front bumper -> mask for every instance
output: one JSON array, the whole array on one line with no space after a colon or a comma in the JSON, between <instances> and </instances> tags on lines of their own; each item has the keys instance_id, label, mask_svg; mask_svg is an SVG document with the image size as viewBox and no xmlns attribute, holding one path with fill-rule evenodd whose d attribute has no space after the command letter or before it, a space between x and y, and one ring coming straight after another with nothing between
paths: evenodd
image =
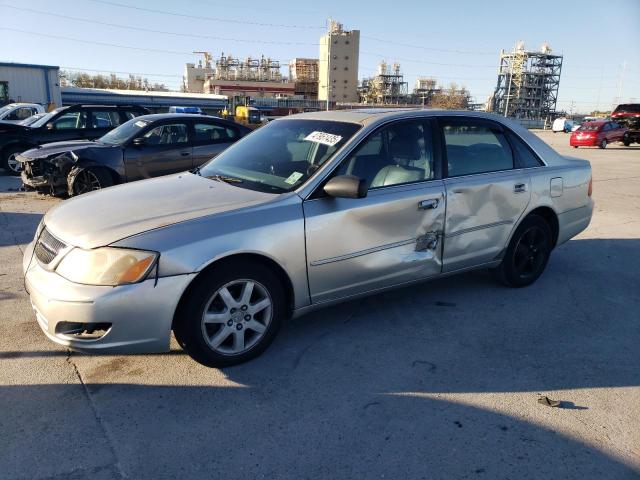
<instances>
[{"instance_id":1,"label":"front bumper","mask_svg":"<svg viewBox=\"0 0 640 480\"><path fill-rule=\"evenodd\" d=\"M53 193L66 192L67 188L67 175L70 168L70 160L67 162L53 164L50 159L42 158L29 158L19 154L16 158L22 165L21 179L24 184L29 187L38 190L47 190Z\"/></svg>"},{"instance_id":2,"label":"front bumper","mask_svg":"<svg viewBox=\"0 0 640 480\"><path fill-rule=\"evenodd\" d=\"M168 351L173 318L179 299L195 274L190 274L159 278L156 286L153 278L140 283L115 287L81 285L69 281L55 273L47 270L32 256L33 244L30 244L25 253L23 268L25 272L25 285L39 325L49 339L71 349L83 352L122 353L142 353ZM97 338L82 338L65 332L64 326L70 324L95 325L109 325L105 333Z\"/></svg>"}]
</instances>

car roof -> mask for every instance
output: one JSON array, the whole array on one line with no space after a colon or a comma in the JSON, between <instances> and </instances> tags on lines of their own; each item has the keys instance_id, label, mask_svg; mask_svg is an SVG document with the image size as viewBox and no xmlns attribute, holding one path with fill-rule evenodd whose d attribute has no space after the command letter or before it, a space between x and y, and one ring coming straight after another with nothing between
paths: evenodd
<instances>
[{"instance_id":1,"label":"car roof","mask_svg":"<svg viewBox=\"0 0 640 480\"><path fill-rule=\"evenodd\" d=\"M211 116L198 114L178 113L161 113L157 114L152 114L142 115L134 118L138 119L142 119L152 121L156 121L166 119L206 119L211 120L222 121L226 123L233 123L217 117Z\"/></svg>"},{"instance_id":2,"label":"car roof","mask_svg":"<svg viewBox=\"0 0 640 480\"><path fill-rule=\"evenodd\" d=\"M360 124L366 126L371 124L380 123L390 120L416 117L453 116L459 116L491 120L506 124L512 126L513 122L501 115L479 111L461 110L427 109L421 108L363 108L359 109L322 111L301 113L287 116L281 119L303 119L347 122Z\"/></svg>"}]
</instances>

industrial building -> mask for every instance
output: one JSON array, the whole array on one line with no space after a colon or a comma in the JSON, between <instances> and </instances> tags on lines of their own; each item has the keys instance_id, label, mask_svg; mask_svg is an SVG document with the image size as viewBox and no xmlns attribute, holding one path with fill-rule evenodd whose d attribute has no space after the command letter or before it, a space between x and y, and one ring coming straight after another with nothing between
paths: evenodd
<instances>
[{"instance_id":1,"label":"industrial building","mask_svg":"<svg viewBox=\"0 0 640 480\"><path fill-rule=\"evenodd\" d=\"M346 31L340 23L331 20L327 33L320 38L319 59L319 74L318 99L331 102L347 102L359 102L358 83L359 42L360 34L359 30Z\"/></svg>"},{"instance_id":2,"label":"industrial building","mask_svg":"<svg viewBox=\"0 0 640 480\"><path fill-rule=\"evenodd\" d=\"M197 66L192 63L185 64L184 89L189 93L199 93L225 95L232 97L241 96L270 97L291 96L295 95L295 84L284 80L281 74L279 62L266 57L239 59L223 53L213 64L213 58L209 52L193 52L203 54L205 59L204 66L201 61Z\"/></svg>"},{"instance_id":3,"label":"industrial building","mask_svg":"<svg viewBox=\"0 0 640 480\"><path fill-rule=\"evenodd\" d=\"M21 102L42 104L48 111L62 105L59 78L59 66L54 66L0 62L0 105L12 102Z\"/></svg>"},{"instance_id":4,"label":"industrial building","mask_svg":"<svg viewBox=\"0 0 640 480\"><path fill-rule=\"evenodd\" d=\"M553 116L555 112L562 66L563 56L554 54L548 44L543 44L539 51L526 51L523 42L518 42L514 50L510 52L501 51L498 78L496 88L488 103L491 111L506 116L524 119L544 119Z\"/></svg>"},{"instance_id":5,"label":"industrial building","mask_svg":"<svg viewBox=\"0 0 640 480\"><path fill-rule=\"evenodd\" d=\"M408 92L408 83L404 81L404 77L400 68L400 64L394 63L390 68L386 61L382 61L378 66L377 74L374 77L363 79L359 92L360 100L362 103L385 104L400 104L409 103Z\"/></svg>"},{"instance_id":6,"label":"industrial building","mask_svg":"<svg viewBox=\"0 0 640 480\"><path fill-rule=\"evenodd\" d=\"M289 63L289 80L295 84L295 95L305 99L314 100L318 98L319 59L301 58L294 58Z\"/></svg>"}]
</instances>

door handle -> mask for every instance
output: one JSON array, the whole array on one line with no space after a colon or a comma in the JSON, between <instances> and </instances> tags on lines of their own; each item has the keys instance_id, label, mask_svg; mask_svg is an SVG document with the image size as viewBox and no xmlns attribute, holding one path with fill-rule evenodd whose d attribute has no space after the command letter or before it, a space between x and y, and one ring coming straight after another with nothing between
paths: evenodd
<instances>
[{"instance_id":1,"label":"door handle","mask_svg":"<svg viewBox=\"0 0 640 480\"><path fill-rule=\"evenodd\" d=\"M421 210L435 209L437 208L439 204L439 200L437 199L428 199L419 202L418 207Z\"/></svg>"},{"instance_id":2,"label":"door handle","mask_svg":"<svg viewBox=\"0 0 640 480\"><path fill-rule=\"evenodd\" d=\"M526 184L524 183L519 183L514 185L514 193L522 193L526 192Z\"/></svg>"},{"instance_id":3,"label":"door handle","mask_svg":"<svg viewBox=\"0 0 640 480\"><path fill-rule=\"evenodd\" d=\"M191 154L188 152L180 152L181 157L182 156L187 156Z\"/></svg>"}]
</instances>

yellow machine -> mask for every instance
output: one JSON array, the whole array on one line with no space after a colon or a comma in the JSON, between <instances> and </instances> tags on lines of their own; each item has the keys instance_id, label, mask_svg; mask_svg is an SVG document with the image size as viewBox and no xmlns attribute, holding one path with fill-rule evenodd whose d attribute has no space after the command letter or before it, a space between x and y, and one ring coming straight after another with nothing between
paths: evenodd
<instances>
[{"instance_id":1,"label":"yellow machine","mask_svg":"<svg viewBox=\"0 0 640 480\"><path fill-rule=\"evenodd\" d=\"M257 108L243 105L236 106L235 115L235 121L247 125L256 125L261 123L261 119L260 112Z\"/></svg>"}]
</instances>

